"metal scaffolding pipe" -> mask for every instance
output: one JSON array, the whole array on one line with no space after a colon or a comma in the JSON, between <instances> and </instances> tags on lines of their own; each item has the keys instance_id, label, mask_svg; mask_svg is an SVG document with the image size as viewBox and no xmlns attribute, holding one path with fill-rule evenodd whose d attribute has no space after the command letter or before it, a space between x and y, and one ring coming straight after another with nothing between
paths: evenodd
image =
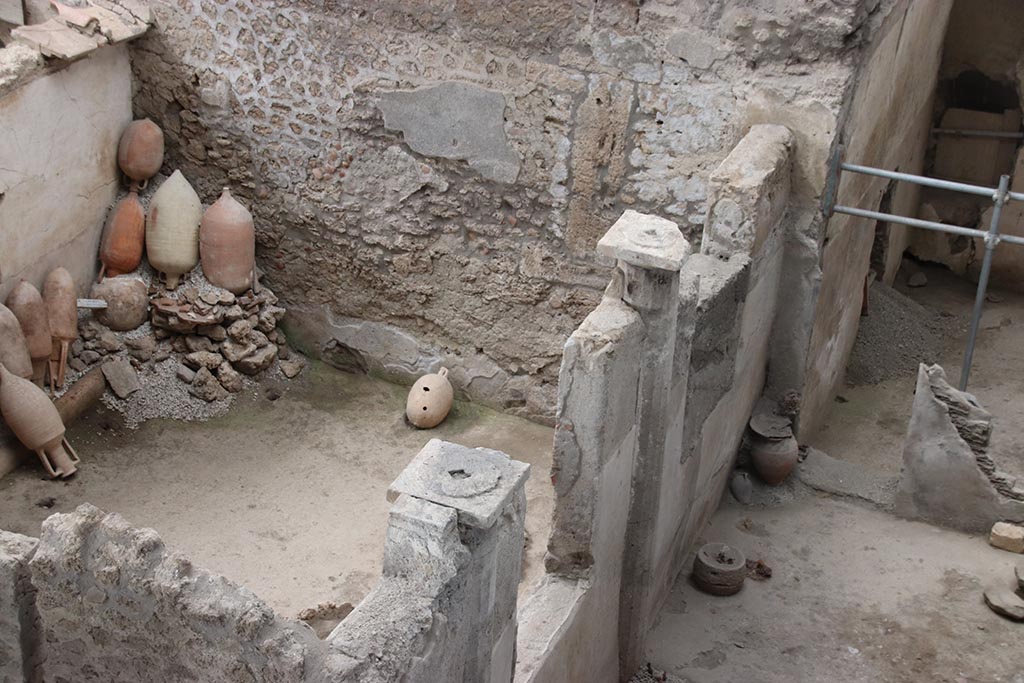
<instances>
[{"instance_id":1,"label":"metal scaffolding pipe","mask_svg":"<svg viewBox=\"0 0 1024 683\"><path fill-rule=\"evenodd\" d=\"M848 171L885 178L909 182L920 185L967 193L992 199L998 191L994 188L988 188L981 186L959 182L942 180L933 178L846 163L842 163L840 169ZM1024 199L1024 195L1019 195L1013 199Z\"/></svg>"},{"instance_id":2,"label":"metal scaffolding pipe","mask_svg":"<svg viewBox=\"0 0 1024 683\"><path fill-rule=\"evenodd\" d=\"M968 383L976 340L980 324L994 252L999 240L999 223L1003 206L1006 202L1009 184L1009 175L1002 175L997 193L994 202L994 208L989 230L986 237L986 249L978 284L976 297L962 369L959 387L960 391L966 391Z\"/></svg>"},{"instance_id":3,"label":"metal scaffolding pipe","mask_svg":"<svg viewBox=\"0 0 1024 683\"><path fill-rule=\"evenodd\" d=\"M832 211L858 217L896 223L936 231L951 233L976 238L986 238L990 233L986 231L908 217L844 206L835 206ZM996 241L1024 245L1024 237L1009 235L998 235Z\"/></svg>"},{"instance_id":4,"label":"metal scaffolding pipe","mask_svg":"<svg viewBox=\"0 0 1024 683\"><path fill-rule=\"evenodd\" d=\"M1019 132L997 131L978 130L935 128L931 130L933 134L967 137L978 137L1016 139L1024 138L1024 133Z\"/></svg>"}]
</instances>

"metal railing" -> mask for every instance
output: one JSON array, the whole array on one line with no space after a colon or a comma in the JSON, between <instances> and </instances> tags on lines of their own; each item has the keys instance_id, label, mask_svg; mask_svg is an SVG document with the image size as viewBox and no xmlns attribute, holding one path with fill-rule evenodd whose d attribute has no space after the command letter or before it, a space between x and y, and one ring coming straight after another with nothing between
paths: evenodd
<instances>
[{"instance_id":1,"label":"metal railing","mask_svg":"<svg viewBox=\"0 0 1024 683\"><path fill-rule=\"evenodd\" d=\"M841 162L841 153L836 155L825 192L824 205L825 215L829 217L835 213L895 223L925 229L984 239L985 253L982 264L959 385L960 391L966 391L989 280L994 251L1001 241L1024 246L1024 237L999 234L999 224L1003 207L1009 201L1024 201L1024 193L1009 191L1009 175L1002 175L998 187L992 188L958 182L950 181ZM960 192L989 198L995 204L988 231L851 207L836 205L835 200L842 170L930 187Z\"/></svg>"}]
</instances>

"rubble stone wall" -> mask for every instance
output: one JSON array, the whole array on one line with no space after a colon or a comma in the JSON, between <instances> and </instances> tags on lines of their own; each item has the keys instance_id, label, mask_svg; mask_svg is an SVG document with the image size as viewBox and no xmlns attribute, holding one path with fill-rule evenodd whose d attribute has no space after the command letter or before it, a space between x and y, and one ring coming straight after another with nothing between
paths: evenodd
<instances>
[{"instance_id":1,"label":"rubble stone wall","mask_svg":"<svg viewBox=\"0 0 1024 683\"><path fill-rule=\"evenodd\" d=\"M664 280L677 283L664 299L644 295L645 280L630 275L630 267L617 271L601 303L567 341L562 368L553 469L556 503L546 566L548 575L520 612L522 635L517 682L624 681L639 667L643 640L679 571L688 548L718 505L748 420L765 384L787 232L793 224L785 219L794 169L795 136L783 126L757 125L713 174L712 206L730 205L728 212L712 212L705 226L704 251L685 258L676 279L659 267L646 268L651 284ZM627 214L612 229L643 239L645 220ZM652 331L658 324L662 310L674 318L669 348ZM651 352L659 353L658 373L644 372Z\"/></svg>"},{"instance_id":2,"label":"rubble stone wall","mask_svg":"<svg viewBox=\"0 0 1024 683\"><path fill-rule=\"evenodd\" d=\"M167 133L166 171L179 166L205 197L227 184L256 214L259 262L290 311L291 335L309 350L347 367L364 367L403 381L446 363L459 390L500 409L537 418L553 418L562 342L598 302L609 272L592 251L606 227L627 207L672 218L691 237L704 226L709 174L754 122L788 123L798 140L793 192L811 203L824 185L825 160L858 54L890 2L875 0L794 2L663 0L642 3L517 0L509 2L297 2L241 0L152 0L157 26L133 46L136 115L153 117Z\"/></svg>"}]
</instances>

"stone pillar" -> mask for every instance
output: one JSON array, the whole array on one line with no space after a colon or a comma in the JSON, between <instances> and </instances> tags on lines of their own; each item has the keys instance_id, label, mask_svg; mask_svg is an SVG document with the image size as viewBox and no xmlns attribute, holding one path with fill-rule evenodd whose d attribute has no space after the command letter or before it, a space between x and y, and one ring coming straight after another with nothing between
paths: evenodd
<instances>
[{"instance_id":1,"label":"stone pillar","mask_svg":"<svg viewBox=\"0 0 1024 683\"><path fill-rule=\"evenodd\" d=\"M511 683L515 658L517 596L521 570L526 505L525 486L530 466L511 459L501 452L481 448L473 449L435 439L429 442L391 486L390 496L404 495L457 512L459 537L469 554L468 563L461 570L457 584L461 589L448 603L454 612L444 616L455 634L448 642L446 659L460 659L461 677L443 679L468 683Z\"/></svg>"},{"instance_id":2,"label":"stone pillar","mask_svg":"<svg viewBox=\"0 0 1024 683\"><path fill-rule=\"evenodd\" d=\"M632 490L624 556L619 618L620 648L620 675L627 680L641 664L643 645L649 626L653 583L653 551L666 449L666 438L669 420L680 281L679 271L690 252L690 245L672 221L627 210L598 243L598 253L614 258L622 275L622 300L638 312L646 328L644 342L638 362L640 367L637 425L639 444L633 471Z\"/></svg>"},{"instance_id":3,"label":"stone pillar","mask_svg":"<svg viewBox=\"0 0 1024 683\"><path fill-rule=\"evenodd\" d=\"M37 539L0 530L0 683L36 683L41 680L41 670L39 666L39 646L41 642L35 601L36 591L32 584L28 564L38 544Z\"/></svg>"}]
</instances>

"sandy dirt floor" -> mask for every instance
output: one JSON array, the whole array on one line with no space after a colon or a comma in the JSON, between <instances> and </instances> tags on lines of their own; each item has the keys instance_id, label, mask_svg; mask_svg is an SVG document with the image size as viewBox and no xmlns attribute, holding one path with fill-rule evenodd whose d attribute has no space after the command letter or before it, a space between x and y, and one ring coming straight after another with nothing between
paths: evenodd
<instances>
[{"instance_id":1,"label":"sandy dirt floor","mask_svg":"<svg viewBox=\"0 0 1024 683\"><path fill-rule=\"evenodd\" d=\"M118 414L102 410L82 418L67 435L83 460L73 480L57 483L42 479L37 463L31 463L0 480L0 528L38 536L43 518L88 502L110 512L118 512L134 525L155 528L169 548L188 555L196 564L248 587L284 616L295 618L300 611L324 603L357 603L372 588L379 574L389 505L385 498L386 488L429 439L440 438L465 445L496 448L532 465L528 494L527 544L524 591L543 574L543 561L553 503L550 476L552 429L470 404L458 403L446 423L433 430L419 431L406 425L403 416L407 389L363 376L349 375L314 362L296 380L265 383L258 393L240 398L227 416L202 423L151 421L134 431L124 430Z\"/></svg>"},{"instance_id":2,"label":"sandy dirt floor","mask_svg":"<svg viewBox=\"0 0 1024 683\"><path fill-rule=\"evenodd\" d=\"M968 683L994 682L1024 683L1024 627L993 614L982 602L982 587L991 581L1013 584L1013 566L1021 557L989 547L986 540L903 520L835 498L805 493L773 507L743 507L728 496L703 535L703 541L724 541L742 550L748 559L762 559L774 570L771 579L759 582L748 579L739 595L718 598L701 593L689 583L689 564L675 585L648 641L648 658L655 669L669 673L668 680L701 683L887 683L917 682Z\"/></svg>"}]
</instances>

